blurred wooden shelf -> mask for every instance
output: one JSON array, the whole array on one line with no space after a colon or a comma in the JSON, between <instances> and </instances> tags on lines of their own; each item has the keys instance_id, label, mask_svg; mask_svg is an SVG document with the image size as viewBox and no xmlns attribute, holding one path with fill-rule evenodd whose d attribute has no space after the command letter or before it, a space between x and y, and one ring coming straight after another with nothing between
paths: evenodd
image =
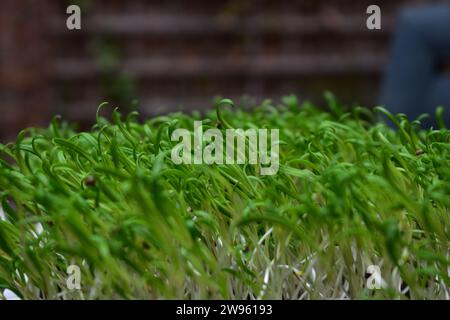
<instances>
[{"instance_id":1,"label":"blurred wooden shelf","mask_svg":"<svg viewBox=\"0 0 450 320\"><path fill-rule=\"evenodd\" d=\"M102 34L118 36L162 36L166 37L199 36L212 36L222 34L234 35L238 34L253 35L261 35L266 34L284 36L298 36L310 34L328 34L355 35L362 34L371 35L391 33L393 16L383 16L383 29L379 31L369 31L366 27L366 16L364 12L358 15L331 17L316 15L302 15L296 14L289 15L253 16L242 18L230 18L218 16L167 14L145 14L141 13L125 14L106 14L90 16L83 20L82 34ZM65 28L65 20L58 18L52 18L49 23L49 30L53 35L74 35Z\"/></svg>"},{"instance_id":2,"label":"blurred wooden shelf","mask_svg":"<svg viewBox=\"0 0 450 320\"><path fill-rule=\"evenodd\" d=\"M329 75L347 73L379 73L384 65L385 58L381 56L340 56L331 54L330 55L300 56L290 56L270 58L258 57L248 57L237 60L225 60L220 58L175 59L160 57L137 58L124 61L121 69L139 78L166 78L189 77L217 77L244 76L248 77L257 76L290 76ZM97 77L101 72L100 68L91 60L77 59L60 59L53 62L52 75L55 79L66 80Z\"/></svg>"}]
</instances>

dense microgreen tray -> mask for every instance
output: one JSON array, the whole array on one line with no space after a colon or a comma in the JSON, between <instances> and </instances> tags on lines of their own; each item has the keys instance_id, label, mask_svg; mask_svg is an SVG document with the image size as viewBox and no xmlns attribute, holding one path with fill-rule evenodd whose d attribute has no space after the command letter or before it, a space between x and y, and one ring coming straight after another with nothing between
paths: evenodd
<instances>
[{"instance_id":1,"label":"dense microgreen tray","mask_svg":"<svg viewBox=\"0 0 450 320\"><path fill-rule=\"evenodd\" d=\"M22 131L15 142L0 146L0 195L5 219L0 222L0 288L11 290L22 299L187 298L263 299L334 298L449 298L450 237L450 134L441 121L439 129L420 129L420 121L410 121L403 115L393 116L381 107L373 111L360 107L345 112L329 95L328 112L306 102L301 104L291 95L275 107L269 100L254 108L228 108L223 106L204 115L177 113L137 122L135 112L124 117L114 110L110 121L98 115L96 124L89 132L75 132L56 117L47 129L33 128ZM192 129L193 120L203 120L204 128L280 128L280 169L276 175L261 176L256 165L174 165L169 153L176 143L170 140L170 134L177 128ZM81 272L81 290L68 290L68 265L78 265ZM383 281L379 290L369 289L373 279L369 266L379 266ZM396 129L376 120L378 114L387 115L396 125Z\"/></svg>"}]
</instances>

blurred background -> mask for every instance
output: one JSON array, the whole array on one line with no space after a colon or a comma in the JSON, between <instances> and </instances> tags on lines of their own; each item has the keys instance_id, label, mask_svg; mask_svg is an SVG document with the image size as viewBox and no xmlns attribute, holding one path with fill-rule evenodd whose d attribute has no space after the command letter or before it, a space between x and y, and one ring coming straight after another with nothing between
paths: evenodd
<instances>
[{"instance_id":1,"label":"blurred background","mask_svg":"<svg viewBox=\"0 0 450 320\"><path fill-rule=\"evenodd\" d=\"M324 90L331 90L343 103L371 106L377 103L381 78L387 62L390 42L398 12L403 6L420 3L433 3L437 1L309 0L298 1L290 0L268 1L223 0L219 1L195 0L185 1L107 0L63 1L59 0L0 0L0 141L4 142L14 138L19 130L27 126L46 125L54 114L61 114L65 119L79 123L80 128L87 128L94 122L97 105L107 100L125 112L137 109L143 117L179 110L204 110L211 107L214 96L229 97L238 100L246 99L256 103L265 97L276 101L283 95L294 93L303 99L321 102ZM72 3L82 7L82 31L69 31L66 27L66 7ZM382 30L367 30L366 25L366 8L372 4L380 5L382 12Z\"/></svg>"}]
</instances>

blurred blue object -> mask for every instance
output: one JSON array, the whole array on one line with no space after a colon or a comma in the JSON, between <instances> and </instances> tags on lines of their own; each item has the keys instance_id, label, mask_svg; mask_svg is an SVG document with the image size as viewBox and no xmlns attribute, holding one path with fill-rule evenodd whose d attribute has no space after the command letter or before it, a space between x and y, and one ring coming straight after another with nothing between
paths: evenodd
<instances>
[{"instance_id":1,"label":"blurred blue object","mask_svg":"<svg viewBox=\"0 0 450 320\"><path fill-rule=\"evenodd\" d=\"M444 115L446 126L450 125L450 75L443 74L443 64L450 61L450 5L432 5L405 9L401 13L394 38L391 58L381 92L381 104L388 108L392 113L405 113L411 120L423 113L428 113L431 117L423 122L425 126L436 125L434 115L437 105L445 108Z\"/></svg>"}]
</instances>

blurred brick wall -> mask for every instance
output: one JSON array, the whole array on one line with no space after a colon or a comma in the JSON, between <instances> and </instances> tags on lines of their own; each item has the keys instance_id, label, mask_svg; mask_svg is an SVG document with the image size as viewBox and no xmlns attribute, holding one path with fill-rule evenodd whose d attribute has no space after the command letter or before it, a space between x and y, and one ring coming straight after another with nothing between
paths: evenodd
<instances>
[{"instance_id":1,"label":"blurred brick wall","mask_svg":"<svg viewBox=\"0 0 450 320\"><path fill-rule=\"evenodd\" d=\"M385 63L396 14L400 6L411 1L336 0L322 1L311 0L249 1L236 0L220 1L193 0L153 1L86 0L82 18L83 31L68 31L65 26L65 7L71 1L41 0L0 0L0 136L9 138L24 126L46 123L54 113L58 113L71 120L88 123L93 119L98 104L106 99L118 104L131 104L130 91L139 98L138 108L145 116L180 109L204 109L210 107L212 98L217 95L238 98L245 94L259 98L276 98L293 92L303 98L318 99L326 88L334 91L344 102L371 105L376 103L380 76ZM366 29L366 7L371 4L379 4L382 10L382 31L370 31ZM128 75L133 81L127 82Z\"/></svg>"},{"instance_id":2,"label":"blurred brick wall","mask_svg":"<svg viewBox=\"0 0 450 320\"><path fill-rule=\"evenodd\" d=\"M46 33L47 11L45 0L39 6L35 0L0 0L0 136L8 137L16 133L26 125L44 123L49 116L49 97L52 93L50 84L51 80L48 72L50 60L49 40Z\"/></svg>"}]
</instances>

